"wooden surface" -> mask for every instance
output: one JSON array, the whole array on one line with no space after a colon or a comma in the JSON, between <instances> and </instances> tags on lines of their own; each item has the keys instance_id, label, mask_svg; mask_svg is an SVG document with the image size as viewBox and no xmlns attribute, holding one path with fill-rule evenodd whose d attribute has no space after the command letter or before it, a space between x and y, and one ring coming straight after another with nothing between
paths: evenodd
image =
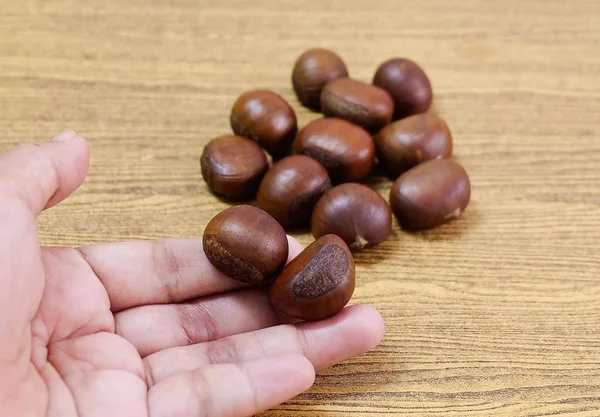
<instances>
[{"instance_id":1,"label":"wooden surface","mask_svg":"<svg viewBox=\"0 0 600 417\"><path fill-rule=\"evenodd\" d=\"M470 172L473 188L472 202L463 217L448 226L424 233L406 234L395 227L394 237L376 249L357 255L359 281L353 302L372 302L385 315L387 337L375 351L322 373L312 390L263 416L555 416L600 416L600 2L596 0L479 0L383 0L373 3L356 0L302 1L83 0L21 1L0 0L0 140L3 150L19 142L44 139L69 126L92 142L92 165L88 180L72 198L39 218L44 243L78 245L100 241L200 235L209 219L226 206L209 194L201 179L198 161L204 142L229 130L228 114L235 97L248 88L266 87L281 93L297 110L301 125L318 116L299 107L291 89L290 74L294 58L306 48L326 45L344 56L352 76L369 81L377 64L390 56L406 56L421 62L431 77L435 91L435 109L446 118L454 133L456 157ZM389 181L377 177L371 183L387 197ZM305 245L310 236L298 236Z\"/></svg>"}]
</instances>

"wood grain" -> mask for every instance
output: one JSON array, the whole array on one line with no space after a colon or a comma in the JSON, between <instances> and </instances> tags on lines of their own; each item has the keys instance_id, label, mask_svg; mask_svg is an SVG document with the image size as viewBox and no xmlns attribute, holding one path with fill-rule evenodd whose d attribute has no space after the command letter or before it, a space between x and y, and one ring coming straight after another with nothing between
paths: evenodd
<instances>
[{"instance_id":1,"label":"wood grain","mask_svg":"<svg viewBox=\"0 0 600 417\"><path fill-rule=\"evenodd\" d=\"M229 132L228 115L232 102L245 88L273 88L293 104L302 125L318 116L298 106L290 84L293 59L309 46L329 46L344 56L352 76L369 82L378 63L392 56L407 56L423 64L435 88L435 108L448 122L454 134L456 157L472 175L473 199L463 218L430 232L408 234L395 227L394 238L357 257L359 281L353 302L372 302L384 315L387 331L384 342L374 351L322 373L313 389L263 416L268 417L299 416L600 416L600 3L596 0L548 1L420 0L368 2L357 0L255 2L247 0L213 2L198 0L0 1L0 141L3 151L22 141L44 140L67 126L88 137L93 146L90 177L72 199L40 216L41 239L48 244L80 245L94 242L174 236L200 236L207 221L227 205L211 196L202 182L197 159L209 138ZM387 198L390 180L375 177L369 182ZM309 235L298 235L303 243L311 241Z\"/></svg>"}]
</instances>

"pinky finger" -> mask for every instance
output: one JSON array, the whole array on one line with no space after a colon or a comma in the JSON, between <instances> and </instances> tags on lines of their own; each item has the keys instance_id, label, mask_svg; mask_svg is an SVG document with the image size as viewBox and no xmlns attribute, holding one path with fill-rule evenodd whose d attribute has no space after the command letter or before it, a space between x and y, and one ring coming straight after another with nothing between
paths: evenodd
<instances>
[{"instance_id":1,"label":"pinky finger","mask_svg":"<svg viewBox=\"0 0 600 417\"><path fill-rule=\"evenodd\" d=\"M267 358L259 360L234 364L224 364L214 365L175 375L155 385L149 390L149 417L186 417L190 416L207 417L248 417L276 406L309 389L314 382L315 371L310 361L300 354L294 354Z\"/></svg>"}]
</instances>

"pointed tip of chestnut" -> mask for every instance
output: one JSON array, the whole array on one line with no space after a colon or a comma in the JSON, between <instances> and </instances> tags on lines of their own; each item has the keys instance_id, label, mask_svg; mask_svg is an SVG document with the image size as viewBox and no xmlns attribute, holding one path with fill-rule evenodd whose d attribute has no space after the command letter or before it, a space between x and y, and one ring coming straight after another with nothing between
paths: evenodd
<instances>
[{"instance_id":1,"label":"pointed tip of chestnut","mask_svg":"<svg viewBox=\"0 0 600 417\"><path fill-rule=\"evenodd\" d=\"M333 316L338 312L348 303L352 296L355 288L355 267L352 255L348 247L340 237L330 234L317 239L287 265L269 289L268 296L273 307L289 316L304 320L320 320Z\"/></svg>"}]
</instances>

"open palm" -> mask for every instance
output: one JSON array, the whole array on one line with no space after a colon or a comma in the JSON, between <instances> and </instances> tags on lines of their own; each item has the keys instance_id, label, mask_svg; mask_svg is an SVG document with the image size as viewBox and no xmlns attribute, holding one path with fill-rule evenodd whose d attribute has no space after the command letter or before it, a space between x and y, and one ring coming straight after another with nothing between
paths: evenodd
<instances>
[{"instance_id":1,"label":"open palm","mask_svg":"<svg viewBox=\"0 0 600 417\"><path fill-rule=\"evenodd\" d=\"M350 306L334 317L320 322L282 324L262 291L248 288L216 271L205 258L200 240L184 239L106 244L80 248L57 248L39 247L35 215L67 198L83 181L88 171L89 151L87 142L72 132L65 132L49 143L21 145L0 158L0 366L0 409L5 416L42 417L111 417L248 416L277 405L309 388L313 384L315 372L373 348L383 337L383 324L380 314L370 306ZM299 243L290 237L290 259L302 250Z\"/></svg>"}]
</instances>

